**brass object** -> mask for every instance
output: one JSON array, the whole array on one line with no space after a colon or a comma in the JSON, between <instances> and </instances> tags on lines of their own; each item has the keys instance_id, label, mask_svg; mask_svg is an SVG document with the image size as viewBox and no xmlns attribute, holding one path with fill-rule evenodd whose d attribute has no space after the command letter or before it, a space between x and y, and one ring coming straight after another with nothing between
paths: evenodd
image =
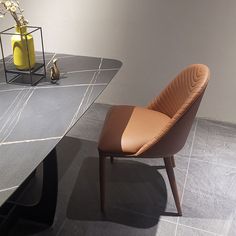
<instances>
[{"instance_id":1,"label":"brass object","mask_svg":"<svg viewBox=\"0 0 236 236\"><path fill-rule=\"evenodd\" d=\"M53 65L50 69L50 78L52 83L56 83L60 78L60 73L57 63L58 59L55 58L53 61Z\"/></svg>"}]
</instances>

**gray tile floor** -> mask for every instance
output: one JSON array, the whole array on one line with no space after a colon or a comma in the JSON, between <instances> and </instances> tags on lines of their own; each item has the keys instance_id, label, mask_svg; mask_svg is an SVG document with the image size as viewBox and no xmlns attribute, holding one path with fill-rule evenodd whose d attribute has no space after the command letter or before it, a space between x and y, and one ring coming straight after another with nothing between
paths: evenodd
<instances>
[{"instance_id":1,"label":"gray tile floor","mask_svg":"<svg viewBox=\"0 0 236 236\"><path fill-rule=\"evenodd\" d=\"M99 135L106 113L109 106L104 104L94 104L84 116L61 142L58 146L59 178L59 190L57 211L53 228L28 235L49 236L134 236L190 236L208 236L213 235L236 236L236 125L228 124L196 118L184 149L176 155L176 165L175 172L184 216L178 217L174 214L176 210L166 173L161 159L136 159L116 160L113 165L107 164L108 182L107 216L100 215L99 206L98 158L96 147ZM17 230L13 230L12 235L25 235L19 226Z\"/></svg>"}]
</instances>

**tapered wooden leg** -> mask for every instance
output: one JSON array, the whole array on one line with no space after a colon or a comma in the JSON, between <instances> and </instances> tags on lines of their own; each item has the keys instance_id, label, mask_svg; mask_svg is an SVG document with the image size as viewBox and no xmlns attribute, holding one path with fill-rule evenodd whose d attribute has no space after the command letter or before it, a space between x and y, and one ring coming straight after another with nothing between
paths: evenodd
<instances>
[{"instance_id":1,"label":"tapered wooden leg","mask_svg":"<svg viewBox=\"0 0 236 236\"><path fill-rule=\"evenodd\" d=\"M173 168L172 163L171 157L167 157L165 158L164 159L165 166L167 173L168 177L171 187L175 202L177 210L179 215L182 216L182 212L180 204L179 197L178 193L177 186L176 182Z\"/></svg>"},{"instance_id":2,"label":"tapered wooden leg","mask_svg":"<svg viewBox=\"0 0 236 236\"><path fill-rule=\"evenodd\" d=\"M114 157L112 156L110 156L110 161L112 165L114 161Z\"/></svg>"},{"instance_id":3,"label":"tapered wooden leg","mask_svg":"<svg viewBox=\"0 0 236 236\"><path fill-rule=\"evenodd\" d=\"M103 212L104 214L105 206L104 208L105 204L105 169L106 157L101 155L99 157L99 172L100 188L100 204L101 212Z\"/></svg>"},{"instance_id":4,"label":"tapered wooden leg","mask_svg":"<svg viewBox=\"0 0 236 236\"><path fill-rule=\"evenodd\" d=\"M174 156L169 157L171 158L171 161L173 168L176 167Z\"/></svg>"}]
</instances>

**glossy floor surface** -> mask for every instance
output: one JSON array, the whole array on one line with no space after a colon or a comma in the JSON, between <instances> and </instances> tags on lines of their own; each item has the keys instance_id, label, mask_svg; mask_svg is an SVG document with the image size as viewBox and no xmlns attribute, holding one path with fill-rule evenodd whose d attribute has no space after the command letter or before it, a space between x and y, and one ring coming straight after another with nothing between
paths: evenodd
<instances>
[{"instance_id":1,"label":"glossy floor surface","mask_svg":"<svg viewBox=\"0 0 236 236\"><path fill-rule=\"evenodd\" d=\"M52 228L45 230L36 230L36 226L26 227L25 223L21 222L12 230L11 235L66 236L176 236L209 236L213 235L236 236L236 125L227 124L196 118L184 149L176 155L176 164L175 171L183 212L183 217L175 216L176 210L169 184L163 164L163 159L116 159L112 165L107 160L107 212L106 216L101 215L99 209L98 155L96 148L99 135L108 106L103 104L94 104L63 140L58 144L59 186L58 204L55 221Z\"/></svg>"}]
</instances>

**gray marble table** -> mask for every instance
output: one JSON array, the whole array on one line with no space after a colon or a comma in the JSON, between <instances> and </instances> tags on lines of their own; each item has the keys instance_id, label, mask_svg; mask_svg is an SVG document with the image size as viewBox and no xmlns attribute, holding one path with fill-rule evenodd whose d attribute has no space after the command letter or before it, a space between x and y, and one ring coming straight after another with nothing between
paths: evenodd
<instances>
[{"instance_id":1,"label":"gray marble table","mask_svg":"<svg viewBox=\"0 0 236 236\"><path fill-rule=\"evenodd\" d=\"M57 84L51 84L49 78L44 79L35 86L31 86L24 84L6 84L4 75L3 66L0 62L0 165L0 207L12 195L30 174L45 158L50 152L65 135L105 88L121 67L121 62L116 60L100 58L78 56L50 53L46 53L46 58L47 68L50 67L54 58L58 58L58 63L61 73L61 78ZM41 55L36 56L38 61L42 60ZM12 63L12 58L9 58L7 63Z\"/></svg>"}]
</instances>

